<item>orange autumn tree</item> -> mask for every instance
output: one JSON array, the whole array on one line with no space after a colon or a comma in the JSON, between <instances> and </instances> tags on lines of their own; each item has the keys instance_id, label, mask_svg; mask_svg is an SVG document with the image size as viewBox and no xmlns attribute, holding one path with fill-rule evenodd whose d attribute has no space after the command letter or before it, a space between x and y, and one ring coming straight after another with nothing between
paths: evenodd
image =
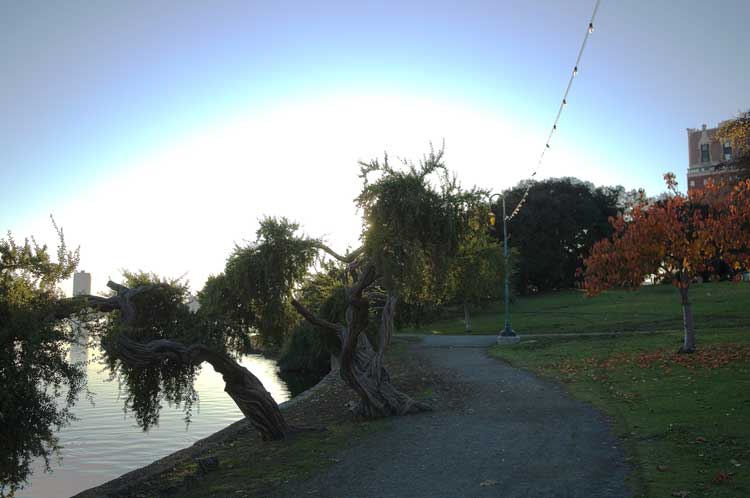
<instances>
[{"instance_id":1,"label":"orange autumn tree","mask_svg":"<svg viewBox=\"0 0 750 498\"><path fill-rule=\"evenodd\" d=\"M750 268L750 180L742 181L732 187L710 184L703 190L687 196L678 192L674 174L669 173L664 176L669 191L664 198L655 202L649 202L643 197L635 202L629 212L610 220L615 230L611 238L599 241L592 248L590 255L584 262L586 291L591 297L613 287L638 288L648 275L657 274L670 278L678 289L683 309L684 339L680 352L689 353L695 351L696 345L692 308L688 295L690 285L696 275L709 270L711 261L722 260L736 270Z\"/></svg>"}]
</instances>

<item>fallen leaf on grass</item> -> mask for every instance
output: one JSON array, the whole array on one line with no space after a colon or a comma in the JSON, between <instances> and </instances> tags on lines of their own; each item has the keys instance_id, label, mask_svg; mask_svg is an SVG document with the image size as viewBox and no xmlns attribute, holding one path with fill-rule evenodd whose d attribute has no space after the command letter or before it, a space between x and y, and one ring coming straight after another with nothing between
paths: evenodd
<instances>
[{"instance_id":1,"label":"fallen leaf on grass","mask_svg":"<svg viewBox=\"0 0 750 498\"><path fill-rule=\"evenodd\" d=\"M498 483L497 482L496 480L486 480L480 483L481 488L482 487L494 486Z\"/></svg>"},{"instance_id":2,"label":"fallen leaf on grass","mask_svg":"<svg viewBox=\"0 0 750 498\"><path fill-rule=\"evenodd\" d=\"M665 465L657 465L656 467L657 471L664 472L670 471L671 469L669 466Z\"/></svg>"},{"instance_id":3,"label":"fallen leaf on grass","mask_svg":"<svg viewBox=\"0 0 750 498\"><path fill-rule=\"evenodd\" d=\"M683 498L687 497L690 493L687 491L675 491L671 493L671 496L678 498Z\"/></svg>"},{"instance_id":4,"label":"fallen leaf on grass","mask_svg":"<svg viewBox=\"0 0 750 498\"><path fill-rule=\"evenodd\" d=\"M714 484L720 484L724 482L729 480L731 477L726 471L722 470L719 470L715 475L712 480L713 485Z\"/></svg>"},{"instance_id":5,"label":"fallen leaf on grass","mask_svg":"<svg viewBox=\"0 0 750 498\"><path fill-rule=\"evenodd\" d=\"M696 438L695 441L699 443L703 443L707 442L707 439L703 437L700 436Z\"/></svg>"}]
</instances>

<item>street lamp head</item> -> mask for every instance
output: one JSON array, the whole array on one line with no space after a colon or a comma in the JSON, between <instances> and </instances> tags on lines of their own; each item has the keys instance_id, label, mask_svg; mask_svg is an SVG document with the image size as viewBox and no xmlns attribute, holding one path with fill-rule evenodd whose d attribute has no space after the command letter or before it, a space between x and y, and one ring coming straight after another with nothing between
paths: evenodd
<instances>
[{"instance_id":1,"label":"street lamp head","mask_svg":"<svg viewBox=\"0 0 750 498\"><path fill-rule=\"evenodd\" d=\"M490 211L489 216L489 220L490 226L494 227L496 222L496 217L494 213L495 212Z\"/></svg>"}]
</instances>

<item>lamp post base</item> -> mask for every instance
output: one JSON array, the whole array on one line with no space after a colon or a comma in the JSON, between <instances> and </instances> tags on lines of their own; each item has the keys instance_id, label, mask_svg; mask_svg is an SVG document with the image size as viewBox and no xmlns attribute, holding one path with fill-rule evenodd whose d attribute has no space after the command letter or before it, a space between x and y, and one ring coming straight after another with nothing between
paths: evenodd
<instances>
[{"instance_id":1,"label":"lamp post base","mask_svg":"<svg viewBox=\"0 0 750 498\"><path fill-rule=\"evenodd\" d=\"M505 337L517 337L517 335L508 322L506 321L505 328L501 331L500 336Z\"/></svg>"},{"instance_id":2,"label":"lamp post base","mask_svg":"<svg viewBox=\"0 0 750 498\"><path fill-rule=\"evenodd\" d=\"M511 336L503 336L502 334L497 337L497 344L500 345L510 345L519 343L521 338L517 335Z\"/></svg>"}]
</instances>

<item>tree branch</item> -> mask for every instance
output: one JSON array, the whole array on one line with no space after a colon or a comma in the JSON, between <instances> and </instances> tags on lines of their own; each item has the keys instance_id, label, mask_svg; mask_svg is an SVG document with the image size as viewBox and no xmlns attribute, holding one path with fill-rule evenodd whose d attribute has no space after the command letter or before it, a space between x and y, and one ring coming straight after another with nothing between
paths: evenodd
<instances>
[{"instance_id":1,"label":"tree branch","mask_svg":"<svg viewBox=\"0 0 750 498\"><path fill-rule=\"evenodd\" d=\"M347 292L349 299L360 298L363 290L374 282L377 278L374 265L370 263L368 263L363 270L358 279L351 288Z\"/></svg>"},{"instance_id":2,"label":"tree branch","mask_svg":"<svg viewBox=\"0 0 750 498\"><path fill-rule=\"evenodd\" d=\"M204 362L209 363L215 371L221 374L225 383L225 390L264 440L282 439L289 429L275 401L257 377L226 353L213 350L201 344L186 345L177 341L166 339L158 339L143 344L129 338L124 334L119 334L114 345L117 358L130 368L148 368L158 365L166 359L188 365L197 366Z\"/></svg>"},{"instance_id":3,"label":"tree branch","mask_svg":"<svg viewBox=\"0 0 750 498\"><path fill-rule=\"evenodd\" d=\"M293 306L301 316L314 325L331 330L340 335L343 326L323 319L314 314L298 301L293 298L291 302Z\"/></svg>"},{"instance_id":4,"label":"tree branch","mask_svg":"<svg viewBox=\"0 0 750 498\"><path fill-rule=\"evenodd\" d=\"M365 247L361 246L350 253L346 256L343 256L337 253L328 246L320 242L316 242L315 247L319 248L331 256L340 261L346 263L351 263L364 252L364 248Z\"/></svg>"}]
</instances>

